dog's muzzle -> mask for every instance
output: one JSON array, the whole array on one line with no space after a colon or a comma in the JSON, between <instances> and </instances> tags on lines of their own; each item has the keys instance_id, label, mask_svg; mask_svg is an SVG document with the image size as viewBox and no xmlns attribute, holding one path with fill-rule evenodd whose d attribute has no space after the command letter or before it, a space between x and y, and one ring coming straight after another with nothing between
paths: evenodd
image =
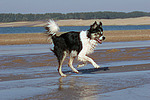
<instances>
[{"instance_id":1,"label":"dog's muzzle","mask_svg":"<svg viewBox=\"0 0 150 100\"><path fill-rule=\"evenodd\" d=\"M102 44L102 41L106 39L105 36L102 36L98 39L96 39L98 43Z\"/></svg>"}]
</instances>

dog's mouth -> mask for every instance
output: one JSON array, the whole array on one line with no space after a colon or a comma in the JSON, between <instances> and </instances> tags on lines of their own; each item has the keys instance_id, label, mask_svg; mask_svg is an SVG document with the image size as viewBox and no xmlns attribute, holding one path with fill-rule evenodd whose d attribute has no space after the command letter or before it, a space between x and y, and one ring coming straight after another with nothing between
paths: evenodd
<instances>
[{"instance_id":1,"label":"dog's mouth","mask_svg":"<svg viewBox=\"0 0 150 100\"><path fill-rule=\"evenodd\" d=\"M102 44L102 40L101 40L98 38L95 39L98 43Z\"/></svg>"},{"instance_id":2,"label":"dog's mouth","mask_svg":"<svg viewBox=\"0 0 150 100\"><path fill-rule=\"evenodd\" d=\"M102 36L99 38L95 38L95 39L98 43L102 44L102 41L106 39L104 38L106 37Z\"/></svg>"}]
</instances>

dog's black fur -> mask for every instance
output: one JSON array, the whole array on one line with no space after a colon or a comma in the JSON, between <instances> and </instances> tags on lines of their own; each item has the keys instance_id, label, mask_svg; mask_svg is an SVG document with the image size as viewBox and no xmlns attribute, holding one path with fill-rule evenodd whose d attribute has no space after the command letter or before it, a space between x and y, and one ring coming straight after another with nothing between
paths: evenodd
<instances>
[{"instance_id":1,"label":"dog's black fur","mask_svg":"<svg viewBox=\"0 0 150 100\"><path fill-rule=\"evenodd\" d=\"M50 20L45 28L47 31L48 36L50 36L51 37L53 41L54 47L52 50L56 56L58 60L59 65L58 70L58 71L61 76L65 76L67 75L63 74L61 69L62 65L63 62L66 56L66 54L67 52L70 56L69 62L68 64L74 72L78 73L78 71L74 68L72 64L75 57L79 55L81 56L77 59L84 62L83 66L84 64L85 66L85 62L88 61L92 63L95 68L99 68L99 67L91 58L87 57L87 54L91 53L95 47L98 41L99 43L103 42L101 41L106 39L105 38L103 35L103 30L101 21L98 25L96 21L95 22L93 25L91 25L89 30L85 31L77 32L73 31L67 32L59 36L56 35L56 32L58 32L54 30L59 30L59 28L56 23L52 20ZM87 46L89 47L86 47L86 43L87 41ZM93 42L94 40L94 44Z\"/></svg>"},{"instance_id":2,"label":"dog's black fur","mask_svg":"<svg viewBox=\"0 0 150 100\"><path fill-rule=\"evenodd\" d=\"M52 37L52 38L54 45L54 50L51 50L54 52L58 59L58 63L59 62L62 60L64 53L63 55L64 51L66 51L70 54L72 50L78 51L76 52L78 53L80 52L82 48L82 44L79 37L80 33L79 35L80 32L76 32L72 31L70 32L68 32L63 34L59 36L56 36L56 35Z\"/></svg>"}]
</instances>

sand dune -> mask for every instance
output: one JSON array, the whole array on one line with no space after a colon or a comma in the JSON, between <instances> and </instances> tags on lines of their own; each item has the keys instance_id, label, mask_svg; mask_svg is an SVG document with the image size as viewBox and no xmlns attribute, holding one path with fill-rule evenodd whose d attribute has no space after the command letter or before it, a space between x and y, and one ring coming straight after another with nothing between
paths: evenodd
<instances>
[{"instance_id":1,"label":"sand dune","mask_svg":"<svg viewBox=\"0 0 150 100\"><path fill-rule=\"evenodd\" d=\"M99 21L97 22L102 21L103 23L103 25L150 25L150 17L137 17L139 18L134 18L118 19L99 19L83 20L77 19L63 20L59 20L56 22L60 25L58 26L87 26L91 25L94 21ZM46 25L46 21L27 21L25 22L16 22L4 23L0 23L0 27L13 27L26 26L35 27L44 26Z\"/></svg>"},{"instance_id":2,"label":"sand dune","mask_svg":"<svg viewBox=\"0 0 150 100\"><path fill-rule=\"evenodd\" d=\"M98 21L98 22L102 21L103 25L150 25L150 17L141 17L137 18L133 18L121 19L99 19L85 20L59 20L57 23L61 26L67 26L65 25L74 26L87 26L91 25L91 23L95 22L93 21Z\"/></svg>"}]
</instances>

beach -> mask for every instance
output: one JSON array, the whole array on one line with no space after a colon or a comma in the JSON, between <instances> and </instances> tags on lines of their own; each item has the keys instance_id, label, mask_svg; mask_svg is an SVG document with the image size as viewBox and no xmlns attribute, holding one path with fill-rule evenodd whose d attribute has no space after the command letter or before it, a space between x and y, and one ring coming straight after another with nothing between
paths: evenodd
<instances>
[{"instance_id":1,"label":"beach","mask_svg":"<svg viewBox=\"0 0 150 100\"><path fill-rule=\"evenodd\" d=\"M46 40L49 38L43 33L36 33L14 34L0 34L0 99L3 100L38 100L36 99L45 100L108 100L149 100L150 86L150 30L121 30L117 31L103 31L106 39L102 44L98 44L93 54L89 55L97 64L101 66L100 68L96 69L89 63L85 66L77 69L77 65L81 63L76 58L73 64L75 68L79 71L79 74L74 73L68 66L69 57L67 57L63 64L62 70L68 77L60 77L57 71L58 64L57 59L53 53L50 49L52 46L49 42L52 40ZM134 24L145 25L149 25L150 24L144 16L145 20L145 24L143 19L142 21L137 20ZM126 21L117 18L115 23ZM9 26L12 26L12 23L9 23ZM56 35L64 34L62 32ZM26 23L23 24L31 26ZM44 25L42 22L40 25ZM20 27L20 24L16 22L18 24ZM90 23L94 21L92 20Z\"/></svg>"}]
</instances>

